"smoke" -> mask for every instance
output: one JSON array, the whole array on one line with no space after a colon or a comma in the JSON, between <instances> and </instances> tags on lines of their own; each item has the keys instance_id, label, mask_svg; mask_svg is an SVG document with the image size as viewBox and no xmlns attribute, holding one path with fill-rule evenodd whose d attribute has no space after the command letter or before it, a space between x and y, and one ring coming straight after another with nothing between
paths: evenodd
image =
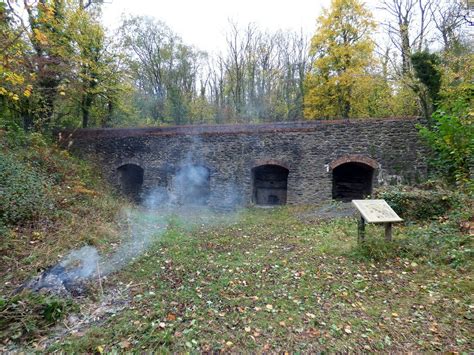
<instances>
[{"instance_id":1,"label":"smoke","mask_svg":"<svg viewBox=\"0 0 474 355\"><path fill-rule=\"evenodd\" d=\"M153 244L160 240L172 224L178 222L182 228L192 228L198 226L211 226L234 221L238 216L237 206L240 206L241 198L234 184L226 182L218 186L213 186L214 199L219 202L215 204L220 211L213 210L207 206L212 197L210 184L211 170L204 165L196 154L200 150L193 147L176 167L172 178L167 187L156 187L142 199L142 204L134 208L123 209L117 216L117 223L122 226L123 241L111 255L101 257L95 247L86 246L71 252L58 263L27 283L24 287L37 291L44 290L58 294L75 294L74 290L90 278L105 276L122 268L135 260L141 255Z\"/></svg>"},{"instance_id":2,"label":"smoke","mask_svg":"<svg viewBox=\"0 0 474 355\"><path fill-rule=\"evenodd\" d=\"M100 258L97 251L94 247L86 246L71 252L59 263L59 266L63 268L65 273L69 279L83 278L87 278L92 275L95 271Z\"/></svg>"},{"instance_id":3,"label":"smoke","mask_svg":"<svg viewBox=\"0 0 474 355\"><path fill-rule=\"evenodd\" d=\"M205 166L193 165L190 164L182 166L172 181L171 186L171 203L179 205L206 205L210 196L210 181L209 183L210 172Z\"/></svg>"},{"instance_id":4,"label":"smoke","mask_svg":"<svg viewBox=\"0 0 474 355\"><path fill-rule=\"evenodd\" d=\"M30 289L36 292L46 291L52 293L62 296L75 295L73 296L84 294L83 281L92 276L96 272L100 258L96 249L90 246L86 246L71 252L57 264L49 268L36 277L30 280L18 289L17 292L23 289Z\"/></svg>"}]
</instances>

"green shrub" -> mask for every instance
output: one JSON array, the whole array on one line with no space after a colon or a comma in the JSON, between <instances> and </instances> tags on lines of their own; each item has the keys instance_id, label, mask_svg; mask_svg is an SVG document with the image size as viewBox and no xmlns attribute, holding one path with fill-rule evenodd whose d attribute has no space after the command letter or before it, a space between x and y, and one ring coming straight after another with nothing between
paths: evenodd
<instances>
[{"instance_id":1,"label":"green shrub","mask_svg":"<svg viewBox=\"0 0 474 355\"><path fill-rule=\"evenodd\" d=\"M26 340L42 334L52 325L62 318L68 313L76 308L72 301L51 296L28 292L24 292L8 299L0 298L0 313L2 316L0 319L0 341L5 340L8 338L12 340Z\"/></svg>"},{"instance_id":2,"label":"green shrub","mask_svg":"<svg viewBox=\"0 0 474 355\"><path fill-rule=\"evenodd\" d=\"M454 207L459 204L459 199L456 194L451 191L441 189L427 190L413 187L403 186L390 186L378 189L375 194L376 197L386 200L389 205L405 220L425 220L445 215Z\"/></svg>"},{"instance_id":3,"label":"green shrub","mask_svg":"<svg viewBox=\"0 0 474 355\"><path fill-rule=\"evenodd\" d=\"M435 264L445 264L454 267L472 266L472 262L474 255L473 239L470 235L461 233L460 223L472 217L472 201L471 196L460 192L455 192L443 189L438 182L428 182L421 188L402 186L394 186L381 188L376 193L376 197L385 199L405 221L406 225L402 232L395 236L392 242L388 243L379 235L367 235L366 241L357 245L351 252L354 257L374 261L383 261L388 259L405 258L418 262L425 262Z\"/></svg>"},{"instance_id":4,"label":"green shrub","mask_svg":"<svg viewBox=\"0 0 474 355\"><path fill-rule=\"evenodd\" d=\"M358 244L352 252L353 256L367 260L374 261L384 261L388 259L403 258L410 259L419 262L426 262L434 264L445 264L454 267L460 267L471 264L474 256L474 250L472 244L472 236L460 234L458 225L456 221L450 221L442 223L436 221L422 227L406 229L404 237L394 238L393 242L387 243L380 235L374 236L368 236L365 242Z\"/></svg>"},{"instance_id":5,"label":"green shrub","mask_svg":"<svg viewBox=\"0 0 474 355\"><path fill-rule=\"evenodd\" d=\"M49 186L50 182L44 175L21 160L14 154L0 151L0 228L9 225L21 222L24 223L38 218L46 211L52 209L54 205Z\"/></svg>"},{"instance_id":6,"label":"green shrub","mask_svg":"<svg viewBox=\"0 0 474 355\"><path fill-rule=\"evenodd\" d=\"M472 191L474 191L474 187L472 179L470 175L473 164L474 134L474 117L472 109L472 99L474 91L474 85L471 85L463 90L459 90L456 97L448 98L444 100L440 107L432 116L433 124L430 126L419 126L421 136L433 150L434 154L430 162L433 169L436 174L451 183L456 183L461 187L465 186Z\"/></svg>"}]
</instances>

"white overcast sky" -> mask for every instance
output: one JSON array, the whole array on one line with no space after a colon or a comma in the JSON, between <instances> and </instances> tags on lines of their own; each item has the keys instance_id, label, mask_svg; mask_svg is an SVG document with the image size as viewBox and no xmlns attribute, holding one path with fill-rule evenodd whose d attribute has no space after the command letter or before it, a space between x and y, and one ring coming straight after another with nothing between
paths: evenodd
<instances>
[{"instance_id":1,"label":"white overcast sky","mask_svg":"<svg viewBox=\"0 0 474 355\"><path fill-rule=\"evenodd\" d=\"M302 31L306 34L311 35L315 32L317 18L321 13L323 7L329 8L331 0L105 0L102 8L104 25L111 31L120 24L122 15L144 15L157 18L165 23L188 44L193 45L200 49L214 54L225 50L225 34L229 28L229 19L243 27L250 23L256 24L260 29L269 31L284 30ZM382 0L362 0L374 15L374 19L379 23L385 22L387 13L380 9ZM390 41L380 28L375 38L382 49ZM465 25L465 29L474 36L474 26Z\"/></svg>"},{"instance_id":2,"label":"white overcast sky","mask_svg":"<svg viewBox=\"0 0 474 355\"><path fill-rule=\"evenodd\" d=\"M118 25L122 14L145 15L154 17L163 21L176 33L182 37L185 43L194 45L200 49L210 52L218 52L224 49L225 33L229 27L228 19L232 20L243 26L251 22L257 24L259 28L274 31L279 29L301 31L310 34L314 33L316 22L316 18L320 15L322 7L328 7L331 0L179 0L106 0L103 9L103 20L106 27L112 29ZM365 1L372 10L376 7L377 0Z\"/></svg>"}]
</instances>

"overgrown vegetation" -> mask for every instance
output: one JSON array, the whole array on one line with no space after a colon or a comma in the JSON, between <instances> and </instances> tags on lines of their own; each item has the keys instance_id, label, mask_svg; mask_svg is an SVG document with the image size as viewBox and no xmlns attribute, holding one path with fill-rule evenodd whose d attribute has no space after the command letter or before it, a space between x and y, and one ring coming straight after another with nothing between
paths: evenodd
<instances>
[{"instance_id":1,"label":"overgrown vegetation","mask_svg":"<svg viewBox=\"0 0 474 355\"><path fill-rule=\"evenodd\" d=\"M174 217L167 230L143 255L123 270L109 276L100 289L92 286L90 297L77 302L24 292L14 296L11 291L42 268L52 265L69 250L87 244L95 245L105 254L120 240L115 214L125 203L112 195L92 167L78 160L37 134L28 134L10 129L1 136L1 152L6 158L8 171L20 172L29 177L2 185L11 189L28 192L33 176L50 183L44 191L49 206L37 214L28 214L31 209L28 204L15 204L11 198L4 209L26 217L22 220L3 219L1 285L0 311L2 315L0 330L6 349L27 349L34 342L37 350L53 350L98 352L113 350L152 349L166 351L221 350L276 351L370 350L471 351L471 305L473 252L472 237L460 231L459 223L470 217L469 199L463 194L440 189L437 193L412 188L399 191L394 187L381 193L396 209L401 208L407 223L395 227L394 242L382 242L382 228L369 225L365 244L357 245L356 218L321 219L317 207L289 207L270 210L252 209L214 226L198 225L190 229L186 218ZM112 305L117 294L122 308L104 308L102 291ZM95 310L104 314L96 325L87 321ZM72 330L51 328L60 319ZM69 334L53 343L53 334Z\"/></svg>"},{"instance_id":2,"label":"overgrown vegetation","mask_svg":"<svg viewBox=\"0 0 474 355\"><path fill-rule=\"evenodd\" d=\"M116 212L127 203L113 194L110 189L99 177L98 170L74 157L39 134L25 134L21 129L17 131L11 129L7 132L0 129L0 233L1 237L0 252L1 263L0 272L1 283L0 290L2 297L7 297L22 283L42 269L54 264L70 250L85 245L93 245L103 250L110 249L114 241L120 240L116 223ZM38 322L44 325L54 319L48 316L44 323L40 314L34 315L35 311L50 303L50 299L26 295L24 300L21 295L11 299L2 298L2 321L5 315L18 316L19 327L29 333L30 327L24 324L26 320L19 316L29 314L34 318L32 322ZM14 327L13 320L8 317L10 326ZM26 304L31 311L25 312Z\"/></svg>"},{"instance_id":3,"label":"overgrown vegetation","mask_svg":"<svg viewBox=\"0 0 474 355\"><path fill-rule=\"evenodd\" d=\"M462 90L456 92L457 96L451 94L448 100L444 101L436 112L432 115L433 125L426 127L420 127L420 131L422 136L430 146L434 152L431 161L434 172L452 184L456 183L460 188L467 187L474 193L473 171L474 161L474 114L472 111L472 99L474 92L474 87L471 85Z\"/></svg>"},{"instance_id":4,"label":"overgrown vegetation","mask_svg":"<svg viewBox=\"0 0 474 355\"><path fill-rule=\"evenodd\" d=\"M428 182L419 187L405 186L388 186L379 188L375 194L375 197L385 199L394 210L398 214L403 218L409 221L424 221L437 218L445 215L454 208L459 208L464 205L467 201L461 201L461 195L451 190L445 186L440 186L441 181L434 181L430 183Z\"/></svg>"},{"instance_id":5,"label":"overgrown vegetation","mask_svg":"<svg viewBox=\"0 0 474 355\"><path fill-rule=\"evenodd\" d=\"M5 230L7 226L17 223L26 223L32 220L37 219L48 211L54 209L50 191L48 178L23 162L17 160L17 157L0 151L0 185L2 186L0 192L0 230Z\"/></svg>"},{"instance_id":6,"label":"overgrown vegetation","mask_svg":"<svg viewBox=\"0 0 474 355\"><path fill-rule=\"evenodd\" d=\"M31 293L25 293L8 298L0 298L0 313L2 316L0 320L0 339L4 339L8 338L17 341L25 341L43 336L48 332L50 327L63 318L69 312L77 309L71 300Z\"/></svg>"},{"instance_id":7,"label":"overgrown vegetation","mask_svg":"<svg viewBox=\"0 0 474 355\"><path fill-rule=\"evenodd\" d=\"M213 59L186 44L163 23L141 17L127 18L120 27L122 42L108 37L100 21L100 1L35 1L28 6L9 0L0 3L0 324L1 350L53 350L101 353L114 350L209 351L432 351L472 352L473 243L469 234L459 225L472 219L472 179L474 130L472 107L473 54L463 30L462 2L410 1L381 1L389 18L385 25L392 43L377 54L367 30L375 26L368 10L357 0L334 0L321 18L310 46L306 36L289 33L265 33L252 26L242 29L231 23L225 54ZM14 293L18 286L78 246L93 245L106 254L122 240L115 215L127 202L113 194L96 168L71 156L50 138L54 127L147 125L292 120L306 116L310 119L424 114L429 119L434 107L436 111L420 133L432 149L432 171L445 181L418 188L392 187L379 192L406 221L395 229L394 242L383 242L379 226L368 225L366 243L357 246L355 218L322 219L315 207L292 207L269 210L251 209L224 225L185 228L187 221L176 217L160 240L124 270L113 274L104 284L97 302L95 288L81 303L28 292ZM71 327L54 345L51 327L60 320ZM123 308L103 311L101 317L94 318L106 298L113 303L117 293ZM442 49L435 54L424 46L438 39L428 37L428 27L441 38ZM64 315L76 311L82 322L76 324Z\"/></svg>"},{"instance_id":8,"label":"overgrown vegetation","mask_svg":"<svg viewBox=\"0 0 474 355\"><path fill-rule=\"evenodd\" d=\"M356 218L319 219L316 208L293 208L247 210L237 222L215 227L182 228L187 222L177 220L172 229L141 258L108 281L106 287L128 293L129 305L100 324L82 327L47 349L80 352L139 350L143 349L161 351L336 351L469 351L473 349L471 320L472 266L472 239L460 233L454 216L447 214L444 222L401 225L396 227L393 245L382 242L383 228L369 224L366 244L357 246Z\"/></svg>"},{"instance_id":9,"label":"overgrown vegetation","mask_svg":"<svg viewBox=\"0 0 474 355\"><path fill-rule=\"evenodd\" d=\"M427 261L431 263L442 263L456 266L469 264L473 260L474 252L472 248L472 232L466 230L464 234L459 233L464 222L470 226L473 216L474 205L470 195L459 191L454 191L437 179L437 181L428 181L418 187L408 186L391 186L379 188L374 196L386 200L393 209L405 220L405 224L417 226L417 228L408 229L406 238L388 244L381 240L373 240L357 248L357 254L375 260L383 260L394 257L407 257Z\"/></svg>"}]
</instances>

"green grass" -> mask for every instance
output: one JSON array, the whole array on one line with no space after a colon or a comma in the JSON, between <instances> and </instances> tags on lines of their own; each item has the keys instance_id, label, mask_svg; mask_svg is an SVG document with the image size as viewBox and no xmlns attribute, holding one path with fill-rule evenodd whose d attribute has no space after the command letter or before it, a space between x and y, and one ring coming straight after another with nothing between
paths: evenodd
<instances>
[{"instance_id":1,"label":"green grass","mask_svg":"<svg viewBox=\"0 0 474 355\"><path fill-rule=\"evenodd\" d=\"M97 169L75 158L36 134L26 136L15 143L0 129L0 153L6 157L4 170L14 172L18 178L4 178L17 197L2 202L0 223L0 351L46 351L86 352L159 350L164 352L231 351L440 351L473 352L472 336L473 252L472 237L459 233L459 222L469 219L472 205L458 201L448 216L395 226L393 243L384 243L382 226L367 225L367 242L357 246L356 218L318 219L314 207L288 207L272 209L249 209L230 216L202 215L194 221L191 215L164 217L133 209L102 181ZM13 296L13 291L26 280L43 269L56 263L71 250L86 245L93 245L104 255L119 249L128 228L123 212L127 210L133 221L142 223L146 229L167 218L169 224L165 233L153 230L153 243L149 249L125 268L107 277L102 283L92 280L88 298L70 300L25 292ZM48 186L38 198L31 199L30 191L38 192L37 177L43 177Z\"/></svg>"},{"instance_id":2,"label":"green grass","mask_svg":"<svg viewBox=\"0 0 474 355\"><path fill-rule=\"evenodd\" d=\"M0 296L9 295L23 282L43 269L54 264L71 250L86 245L93 245L102 251L110 250L112 245L120 241L121 237L117 223L117 214L122 208L127 207L127 202L116 194L112 190L103 180L97 167L71 156L68 152L53 144L37 133L31 134L14 143L8 137L8 132L0 130L0 159L6 160L1 164L0 194ZM2 191L8 198L2 200ZM43 185L48 185L42 192Z\"/></svg>"},{"instance_id":3,"label":"green grass","mask_svg":"<svg viewBox=\"0 0 474 355\"><path fill-rule=\"evenodd\" d=\"M129 204L115 193L100 177L99 171L90 164L73 157L67 152L37 133L27 134L16 134L0 129L0 310L0 353L3 344L12 341L25 344L41 337L50 331L50 327L62 320L66 315L76 308L72 301L28 293L15 294L15 290L27 280L52 265L73 249L88 245L92 245L102 252L110 251L121 241L120 227L117 223L117 213L123 208L127 208Z\"/></svg>"},{"instance_id":4,"label":"green grass","mask_svg":"<svg viewBox=\"0 0 474 355\"><path fill-rule=\"evenodd\" d=\"M144 255L126 268L110 277L104 284L105 291L121 290L127 294L130 302L124 310L110 314L51 344L47 350L86 352L121 350L156 350L170 352L222 350L244 351L473 351L472 335L474 331L472 321L472 258L457 264L436 256L436 246L422 254L415 248L413 239L434 227L429 225L395 226L394 231L394 244L389 246L378 241L383 239L383 228L371 225L367 228L368 240L366 246L357 246L357 226L354 218L307 222L300 217L303 208L288 208L270 210L252 209L242 213L235 219L209 227L201 226L186 229L183 221L176 219L173 224Z\"/></svg>"}]
</instances>

